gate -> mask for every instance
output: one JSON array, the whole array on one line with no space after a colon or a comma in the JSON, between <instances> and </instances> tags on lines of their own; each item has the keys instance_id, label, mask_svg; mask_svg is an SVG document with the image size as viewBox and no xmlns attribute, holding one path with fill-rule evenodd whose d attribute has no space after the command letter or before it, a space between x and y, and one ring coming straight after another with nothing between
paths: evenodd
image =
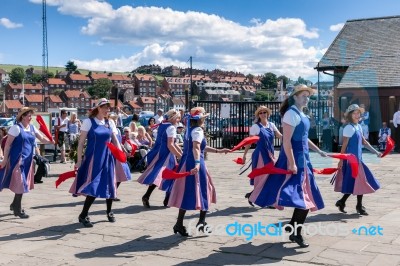
<instances>
[{"instance_id":1,"label":"gate","mask_svg":"<svg viewBox=\"0 0 400 266\"><path fill-rule=\"evenodd\" d=\"M208 145L215 148L231 148L239 143L240 141L249 136L249 129L254 123L254 114L257 108L262 105L267 106L272 112L269 121L273 122L282 133L281 117L279 113L281 102L232 102L210 101L194 101L192 106L202 106L210 115L206 121L205 132L207 137ZM309 108L309 113L315 114L316 122L316 132L318 140L321 138L322 130L320 126L319 118L324 112L328 112L329 117L333 117L332 107L329 101L316 101L310 101ZM280 147L281 143L280 139L275 138L274 143L274 147ZM318 106L320 111L318 113Z\"/></svg>"}]
</instances>

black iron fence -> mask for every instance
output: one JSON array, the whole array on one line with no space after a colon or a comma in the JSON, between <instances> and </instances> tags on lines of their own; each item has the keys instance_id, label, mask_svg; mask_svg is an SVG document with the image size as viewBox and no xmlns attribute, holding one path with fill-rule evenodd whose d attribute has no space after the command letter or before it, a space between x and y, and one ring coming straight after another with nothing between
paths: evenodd
<instances>
[{"instance_id":1,"label":"black iron fence","mask_svg":"<svg viewBox=\"0 0 400 266\"><path fill-rule=\"evenodd\" d=\"M281 117L279 113L281 102L231 102L209 101L194 101L193 106L203 106L210 115L206 122L206 133L208 136L208 145L217 148L225 147L226 148L231 148L239 143L240 141L249 136L249 129L253 124L255 119L254 114L257 108L262 105L266 106L272 110L272 114L268 120L273 122L280 131L282 131ZM310 116L315 122L313 130L315 130L315 141L321 144L322 132L322 121L323 113L327 113L328 117L332 118L330 126L332 138L336 136L335 131L338 131L339 123L336 123L333 118L333 107L330 101L311 101L308 107L308 112ZM282 141L275 138L274 143L274 147L280 147Z\"/></svg>"}]
</instances>

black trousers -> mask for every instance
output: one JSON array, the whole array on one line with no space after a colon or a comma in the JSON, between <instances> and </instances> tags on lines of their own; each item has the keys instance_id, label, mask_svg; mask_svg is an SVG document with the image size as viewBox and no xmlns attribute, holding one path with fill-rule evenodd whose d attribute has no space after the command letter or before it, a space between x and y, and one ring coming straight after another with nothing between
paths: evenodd
<instances>
[{"instance_id":1,"label":"black trousers","mask_svg":"<svg viewBox=\"0 0 400 266\"><path fill-rule=\"evenodd\" d=\"M395 149L393 149L397 152L400 152L400 125L398 125L397 128L394 128L394 133Z\"/></svg>"}]
</instances>

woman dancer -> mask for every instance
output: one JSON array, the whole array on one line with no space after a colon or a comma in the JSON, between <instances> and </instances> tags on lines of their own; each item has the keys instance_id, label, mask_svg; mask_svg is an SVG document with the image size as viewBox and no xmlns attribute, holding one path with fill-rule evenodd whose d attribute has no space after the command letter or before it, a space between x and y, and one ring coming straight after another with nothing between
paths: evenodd
<instances>
[{"instance_id":1,"label":"woman dancer","mask_svg":"<svg viewBox=\"0 0 400 266\"><path fill-rule=\"evenodd\" d=\"M164 117L165 119L158 128L157 138L154 145L147 155L147 168L138 179L138 182L142 184L148 185L147 192L142 197L143 207L150 208L149 200L152 192L157 187L167 192L164 202L164 206L166 206L168 200L169 188L172 183L172 180L164 181L162 179L162 171L166 168L173 169L177 163L177 158L180 159L182 155L182 151L175 143L176 133L176 129L175 125L180 121L180 113L174 109L170 109Z\"/></svg>"},{"instance_id":2,"label":"woman dancer","mask_svg":"<svg viewBox=\"0 0 400 266\"><path fill-rule=\"evenodd\" d=\"M190 128L186 137L184 145L184 152L178 170L182 172L190 171L191 175L184 178L176 179L173 184L169 201L167 206L180 208L177 221L173 228L174 234L178 233L183 236L189 236L185 226L183 226L183 220L187 210L200 210L200 217L197 225L197 229L204 232L206 224L205 220L207 211L211 203L216 203L216 195L214 186L205 164L204 157L204 152L221 153L228 153L229 149L217 149L207 146L206 140L203 129L205 118L210 114L206 114L204 108L200 107L191 108L189 120Z\"/></svg>"},{"instance_id":3,"label":"woman dancer","mask_svg":"<svg viewBox=\"0 0 400 266\"><path fill-rule=\"evenodd\" d=\"M34 112L34 108L26 107L20 108L20 110L16 118L19 124L14 125L9 129L6 142L4 149L4 157L0 164L0 191L6 187L15 193L14 200L10 206L10 210L13 211L14 215L24 219L29 218L29 215L25 213L21 206L22 197L24 193L27 193L34 188L34 169L33 156L35 152L35 139L38 138L43 144L54 144L54 141L51 141L44 137L34 126L30 124Z\"/></svg>"},{"instance_id":4,"label":"woman dancer","mask_svg":"<svg viewBox=\"0 0 400 266\"><path fill-rule=\"evenodd\" d=\"M110 110L110 103L107 99L103 98L98 100L97 105L89 112L89 118L84 120L81 129L81 133L78 146L77 155L77 162L75 166L77 169L77 176L70 189L70 193L87 196L81 213L78 221L86 227L93 227L88 214L90 208L94 201L98 197L105 198L107 207L106 214L109 222L115 222L115 216L111 210L112 206L112 202L116 195L115 160L110 151L107 147L105 143L112 141L114 145L121 149L120 145L115 133L116 129L115 123L110 120L106 119ZM87 139L87 143L84 157L82 157L84 144Z\"/></svg>"},{"instance_id":5,"label":"woman dancer","mask_svg":"<svg viewBox=\"0 0 400 266\"><path fill-rule=\"evenodd\" d=\"M267 176L260 176L255 185L254 190L249 200L262 207L273 205L280 210L284 207L295 207L290 224L294 229L289 238L292 242L296 242L301 247L308 247L301 234L301 230L304 223L308 214L309 210L314 211L324 208L324 204L313 174L313 169L310 161L309 152L309 147L325 158L326 154L313 144L308 138L308 132L310 125L309 120L302 111L307 105L312 94L312 89L303 85L296 87L289 97L282 103L280 111L283 118L283 141L280 154L275 166L292 172L292 175L281 175L275 174Z\"/></svg>"},{"instance_id":6,"label":"woman dancer","mask_svg":"<svg viewBox=\"0 0 400 266\"><path fill-rule=\"evenodd\" d=\"M276 127L274 123L268 121L269 118L272 112L270 109L265 106L259 106L255 112L255 123L250 129L249 136L259 136L259 140L255 149L252 154L252 169L260 168L269 163L275 161L274 152L274 143L273 143L275 136L278 138L282 138L282 135ZM251 145L247 145L244 152L243 157L243 162L246 163L246 156L249 149ZM249 198L252 192L250 192L245 195L245 198ZM254 179L250 179L250 185L254 185ZM248 201L250 205L254 206L252 202Z\"/></svg>"},{"instance_id":7,"label":"woman dancer","mask_svg":"<svg viewBox=\"0 0 400 266\"><path fill-rule=\"evenodd\" d=\"M345 113L346 120L350 123L343 128L343 142L341 150L341 153L354 154L357 158L359 162L359 169L357 178L353 178L351 174L351 168L348 161L343 162L342 159L338 164L339 171L334 178L335 184L334 191L343 193L344 194L342 198L335 203L341 212L346 213L345 208L346 201L351 194L357 195L357 200L356 211L361 215L369 215L362 204L363 194L373 193L380 188L379 182L375 178L363 161L362 156L362 144L373 153L380 157L383 155L373 148L367 140L362 136L362 128L360 124L358 124L361 114L364 110L356 104L352 104L347 109Z\"/></svg>"}]
</instances>

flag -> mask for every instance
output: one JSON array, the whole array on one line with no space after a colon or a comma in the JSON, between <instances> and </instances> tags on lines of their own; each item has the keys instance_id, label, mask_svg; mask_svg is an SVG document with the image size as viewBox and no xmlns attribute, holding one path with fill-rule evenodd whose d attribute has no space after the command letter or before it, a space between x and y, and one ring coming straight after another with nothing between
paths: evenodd
<instances>
[{"instance_id":1,"label":"flag","mask_svg":"<svg viewBox=\"0 0 400 266\"><path fill-rule=\"evenodd\" d=\"M292 174L293 173L289 171L284 169L278 168L275 167L272 161L269 163L264 166L265 167L253 169L249 175L247 176L252 179L253 179L258 176L266 174L284 174L284 175L288 174Z\"/></svg>"},{"instance_id":2,"label":"flag","mask_svg":"<svg viewBox=\"0 0 400 266\"><path fill-rule=\"evenodd\" d=\"M107 147L111 150L110 151L116 160L121 161L119 162L125 163L127 160L126 154L121 150L116 147L116 146L109 142L106 142Z\"/></svg>"},{"instance_id":3,"label":"flag","mask_svg":"<svg viewBox=\"0 0 400 266\"><path fill-rule=\"evenodd\" d=\"M353 154L341 154L335 153L333 154L328 154L330 157L344 160L348 160L349 163L351 168L352 177L355 178L358 176L358 171L359 165L357 157Z\"/></svg>"},{"instance_id":4,"label":"flag","mask_svg":"<svg viewBox=\"0 0 400 266\"><path fill-rule=\"evenodd\" d=\"M244 139L237 145L233 147L230 151L231 152L235 151L245 146L250 145L254 143L258 142L259 138L258 136L250 136L252 137L248 137Z\"/></svg>"},{"instance_id":5,"label":"flag","mask_svg":"<svg viewBox=\"0 0 400 266\"><path fill-rule=\"evenodd\" d=\"M43 132L44 135L51 141L53 141L53 138L43 119L41 115L37 115L36 117L36 121L37 121L40 127L39 128L40 131Z\"/></svg>"},{"instance_id":6,"label":"flag","mask_svg":"<svg viewBox=\"0 0 400 266\"><path fill-rule=\"evenodd\" d=\"M395 143L393 139L389 136L387 138L386 148L381 157L382 158L388 154L394 149L395 145Z\"/></svg>"},{"instance_id":7,"label":"flag","mask_svg":"<svg viewBox=\"0 0 400 266\"><path fill-rule=\"evenodd\" d=\"M70 178L76 177L76 171L74 170L72 171L71 171L60 174L58 178L55 182L56 188L58 188L58 186L66 180Z\"/></svg>"},{"instance_id":8,"label":"flag","mask_svg":"<svg viewBox=\"0 0 400 266\"><path fill-rule=\"evenodd\" d=\"M243 160L243 158L239 157L235 159L232 160L238 164L244 165L245 164Z\"/></svg>"},{"instance_id":9,"label":"flag","mask_svg":"<svg viewBox=\"0 0 400 266\"><path fill-rule=\"evenodd\" d=\"M184 172L180 173L176 172L173 170L166 168L165 168L162 173L162 178L164 179L168 179L168 180L172 179L176 179L185 177L190 175L190 172Z\"/></svg>"},{"instance_id":10,"label":"flag","mask_svg":"<svg viewBox=\"0 0 400 266\"><path fill-rule=\"evenodd\" d=\"M325 175L326 173L326 175L335 173L338 169L339 168L332 168L316 169L314 167L313 172L317 174L321 174Z\"/></svg>"}]
</instances>

